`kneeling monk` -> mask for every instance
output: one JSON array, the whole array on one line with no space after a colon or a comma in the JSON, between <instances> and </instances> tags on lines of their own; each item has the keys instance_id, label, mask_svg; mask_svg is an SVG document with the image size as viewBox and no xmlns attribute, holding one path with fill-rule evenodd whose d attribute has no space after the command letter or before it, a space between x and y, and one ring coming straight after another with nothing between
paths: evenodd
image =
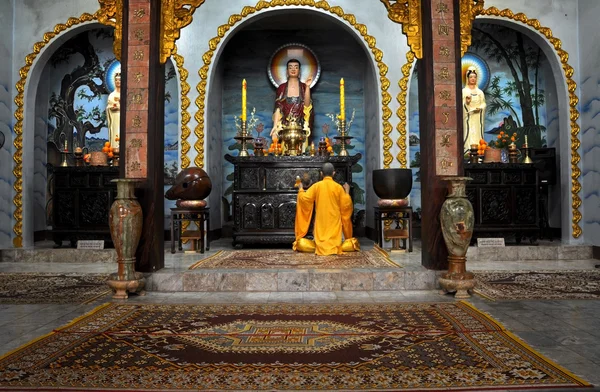
<instances>
[{"instance_id":1,"label":"kneeling monk","mask_svg":"<svg viewBox=\"0 0 600 392\"><path fill-rule=\"evenodd\" d=\"M325 255L340 254L344 251L356 251L361 249L357 239L352 237L352 225L351 218L353 210L353 203L349 194L350 186L346 183L342 186L333 180L334 168L331 163L325 163L321 169L322 180L312 185L308 190L304 190L302 183L298 185L297 207L295 223L295 236L296 240L293 245L293 249L302 252L313 252L319 255ZM304 238L308 231L314 207L316 213L314 225L314 241ZM342 245L342 232L345 240Z\"/></svg>"}]
</instances>

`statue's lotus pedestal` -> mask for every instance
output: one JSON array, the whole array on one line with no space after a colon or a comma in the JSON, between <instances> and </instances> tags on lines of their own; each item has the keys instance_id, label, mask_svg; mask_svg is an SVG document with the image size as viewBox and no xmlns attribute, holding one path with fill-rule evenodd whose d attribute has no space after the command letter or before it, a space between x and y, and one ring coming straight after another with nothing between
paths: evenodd
<instances>
[{"instance_id":1,"label":"statue's lotus pedestal","mask_svg":"<svg viewBox=\"0 0 600 392\"><path fill-rule=\"evenodd\" d=\"M466 183L472 178L466 177L446 176L441 179L449 182L448 194L441 208L440 219L443 237L448 250L448 272L439 277L439 283L442 288L441 293L456 292L455 298L459 299L470 298L469 292L475 287L474 275L466 270L466 255L473 232L474 222L474 212L471 204L466 197L465 189Z\"/></svg>"},{"instance_id":2,"label":"statue's lotus pedestal","mask_svg":"<svg viewBox=\"0 0 600 392\"><path fill-rule=\"evenodd\" d=\"M111 236L117 253L118 272L110 275L107 283L114 291L113 299L128 299L128 293L137 293L144 296L145 280L142 273L135 272L135 254L141 236L143 217L142 209L134 194L136 180L130 179L116 179L117 187L117 196L111 207L109 214L109 224Z\"/></svg>"}]
</instances>

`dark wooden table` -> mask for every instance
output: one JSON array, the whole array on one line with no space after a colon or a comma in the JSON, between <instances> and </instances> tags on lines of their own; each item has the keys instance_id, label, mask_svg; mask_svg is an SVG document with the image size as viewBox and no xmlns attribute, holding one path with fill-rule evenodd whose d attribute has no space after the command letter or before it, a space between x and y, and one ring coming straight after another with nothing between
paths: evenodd
<instances>
[{"instance_id":1,"label":"dark wooden table","mask_svg":"<svg viewBox=\"0 0 600 392\"><path fill-rule=\"evenodd\" d=\"M535 243L540 234L539 207L540 203L539 192L539 176L538 169L533 164L513 163L492 163L472 164L464 164L464 175L473 179L467 183L466 188L467 199L472 203L475 215L475 223L473 239L484 237L493 237L514 238L516 243L520 243L523 238L528 237L531 243Z\"/></svg>"},{"instance_id":2,"label":"dark wooden table","mask_svg":"<svg viewBox=\"0 0 600 392\"><path fill-rule=\"evenodd\" d=\"M210 212L208 207L194 209L186 208L171 208L171 253L175 253L175 242L177 239L178 246L178 250L182 252L182 226L184 221L195 222L199 225L199 235L200 253L204 253L205 247L207 251L209 250L210 240Z\"/></svg>"},{"instance_id":3,"label":"dark wooden table","mask_svg":"<svg viewBox=\"0 0 600 392\"><path fill-rule=\"evenodd\" d=\"M384 236L382 223L387 220L391 220L397 223L402 220L408 221L404 223L408 226L408 252L412 252L413 248L413 229L412 225L413 219L413 210L411 206L384 207L374 206L375 224L375 229L377 237L377 242L380 247L383 247L383 240ZM403 239L404 245L406 249L406 239Z\"/></svg>"}]
</instances>

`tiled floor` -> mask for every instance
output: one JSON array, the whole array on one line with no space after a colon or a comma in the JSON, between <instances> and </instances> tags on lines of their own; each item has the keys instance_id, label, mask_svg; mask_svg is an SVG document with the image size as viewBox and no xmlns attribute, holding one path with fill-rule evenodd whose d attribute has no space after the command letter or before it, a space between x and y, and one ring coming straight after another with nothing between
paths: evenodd
<instances>
[{"instance_id":1,"label":"tiled floor","mask_svg":"<svg viewBox=\"0 0 600 392\"><path fill-rule=\"evenodd\" d=\"M600 300L520 301L491 301L475 296L468 301L497 320L536 350L594 385L600 385ZM360 303L371 302L408 302L455 301L451 295L442 296L432 290L416 290L391 291L288 292L174 293L150 292L145 296L131 296L128 302L163 303L262 303L283 302L306 303L350 302ZM109 297L88 305L0 305L0 355L15 349L37 337L44 335L93 309ZM469 270L514 269L592 269L600 261L588 259L583 260L477 261L468 264ZM0 272L48 271L53 272L115 272L115 266L111 263L34 263L22 262L14 263L2 262L0 266ZM199 259L198 255L166 253L165 268L184 269ZM408 268L418 269L420 256L418 247L413 254L392 253L392 259L400 262ZM230 249L230 241L218 241L211 244L211 254L219 249Z\"/></svg>"}]
</instances>

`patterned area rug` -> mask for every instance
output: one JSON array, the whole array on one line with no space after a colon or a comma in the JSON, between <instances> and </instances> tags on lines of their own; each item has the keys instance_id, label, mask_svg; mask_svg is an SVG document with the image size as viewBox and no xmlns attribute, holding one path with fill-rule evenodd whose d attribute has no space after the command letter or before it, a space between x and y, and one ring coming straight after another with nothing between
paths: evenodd
<instances>
[{"instance_id":1,"label":"patterned area rug","mask_svg":"<svg viewBox=\"0 0 600 392\"><path fill-rule=\"evenodd\" d=\"M600 299L600 271L594 270L575 270L561 271L553 270L551 271L480 271L474 272L477 283L475 292L490 299L516 300L527 299Z\"/></svg>"},{"instance_id":2,"label":"patterned area rug","mask_svg":"<svg viewBox=\"0 0 600 392\"><path fill-rule=\"evenodd\" d=\"M9 304L36 304L51 303L55 304L72 303L86 303L112 292L106 284L108 274L88 274L84 275L71 273L0 273L0 303Z\"/></svg>"},{"instance_id":3,"label":"patterned area rug","mask_svg":"<svg viewBox=\"0 0 600 392\"><path fill-rule=\"evenodd\" d=\"M396 267L401 267L390 259L385 251L377 247L365 251L345 253L341 255L319 256L313 254L296 252L290 249L283 250L279 249L221 251L192 265L189 269L208 268L253 268L258 269L281 268L307 269L316 268L330 269L351 268Z\"/></svg>"},{"instance_id":4,"label":"patterned area rug","mask_svg":"<svg viewBox=\"0 0 600 392\"><path fill-rule=\"evenodd\" d=\"M30 391L36 388L62 390L66 387L81 390L159 390L163 391L218 390L464 390L576 387L589 385L531 350L496 322L466 303L357 304L308 305L304 304L230 305L106 304L66 326L0 358L0 389Z\"/></svg>"}]
</instances>

